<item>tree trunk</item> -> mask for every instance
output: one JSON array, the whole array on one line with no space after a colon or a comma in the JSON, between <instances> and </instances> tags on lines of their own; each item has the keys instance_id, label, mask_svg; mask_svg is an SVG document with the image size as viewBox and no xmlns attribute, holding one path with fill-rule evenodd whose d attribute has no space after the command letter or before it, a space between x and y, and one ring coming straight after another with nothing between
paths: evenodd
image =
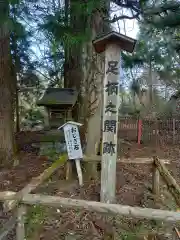
<instances>
[{"instance_id":1,"label":"tree trunk","mask_svg":"<svg viewBox=\"0 0 180 240\"><path fill-rule=\"evenodd\" d=\"M92 45L92 40L96 38L97 35L103 33L103 21L99 11L95 11L91 18L92 37L88 43L84 45L84 52L85 52L84 56L85 62L88 62L84 68L84 74L85 78L84 87L85 85L84 97L85 99L83 109L83 114L86 110L86 116L85 120L87 125L87 140L86 153L87 155L96 154L95 149L95 145L100 141L101 135L102 108L103 96L103 88L104 66L104 53L100 54L96 54Z\"/></svg>"},{"instance_id":2,"label":"tree trunk","mask_svg":"<svg viewBox=\"0 0 180 240\"><path fill-rule=\"evenodd\" d=\"M1 17L4 21L4 22L0 24L0 134L1 138L0 145L0 165L4 164L8 164L11 163L14 150L13 133L13 105L12 82L12 64L10 52L10 35L8 29L8 22L7 24L8 16L8 12L9 8L7 0L1 0L0 5L0 13Z\"/></svg>"},{"instance_id":3,"label":"tree trunk","mask_svg":"<svg viewBox=\"0 0 180 240\"><path fill-rule=\"evenodd\" d=\"M90 26L89 40L82 42L79 44L74 44L70 49L69 53L68 66L66 62L66 70L68 70L68 73L66 73L66 80L68 83L65 87L75 87L79 92L78 104L74 112L75 120L83 123L83 127L84 133L81 135L86 135L86 154L89 155L96 154L96 150L95 148L96 144L100 142L101 136L102 107L103 89L104 65L104 54L96 54L91 41L101 34L109 31L109 24L105 25L102 18L102 12L106 7L107 11L105 14L107 14L109 6L106 1L104 5L105 7L104 9L102 5L98 7L100 8L95 8L91 15L85 16L86 15L81 16L73 11L73 8L71 8L71 21L76 32L80 31L82 32ZM85 169L89 171L91 176L96 172L96 163L94 167L92 163ZM71 0L71 4L76 3L82 4L77 0Z\"/></svg>"},{"instance_id":4,"label":"tree trunk","mask_svg":"<svg viewBox=\"0 0 180 240\"><path fill-rule=\"evenodd\" d=\"M16 89L17 87L16 92L16 97L15 101L16 107L15 106L16 120L16 132L20 132L20 120L19 105L19 94L17 86Z\"/></svg>"},{"instance_id":5,"label":"tree trunk","mask_svg":"<svg viewBox=\"0 0 180 240\"><path fill-rule=\"evenodd\" d=\"M68 70L69 60L69 53L68 55L69 50L66 41L64 44L64 84L63 84L65 88L69 86L68 80L68 76L69 68ZM65 3L65 7L63 8L65 8L64 13L65 11L64 15L65 13L64 18L64 23L66 27L69 27L69 6L70 8L69 4L69 0L65 0L64 3Z\"/></svg>"},{"instance_id":6,"label":"tree trunk","mask_svg":"<svg viewBox=\"0 0 180 240\"><path fill-rule=\"evenodd\" d=\"M11 50L13 51L14 59L14 65L12 62L12 84L13 102L13 112L15 115L16 122L15 123L15 131L18 132L20 131L20 120L19 103L19 95L18 80L18 74L20 71L20 61L18 57L17 50L18 46L17 45L17 38L15 37L15 33L12 37L11 35ZM13 118L14 120L14 117Z\"/></svg>"},{"instance_id":7,"label":"tree trunk","mask_svg":"<svg viewBox=\"0 0 180 240\"><path fill-rule=\"evenodd\" d=\"M78 102L74 108L73 111L73 117L75 121L81 121L81 117L79 113L80 111L82 99L81 98L81 85L83 77L82 68L82 42L78 41L73 43L66 45L68 44L65 42L65 54L64 75L64 87L76 89L79 93L78 98ZM80 33L84 30L85 25L83 17L83 14L80 12L77 13L77 8L78 4L82 4L80 0L69 0L71 1L66 0L65 3L65 22L66 26L70 26L73 30L73 37ZM69 14L70 16L68 20L68 18Z\"/></svg>"}]
</instances>

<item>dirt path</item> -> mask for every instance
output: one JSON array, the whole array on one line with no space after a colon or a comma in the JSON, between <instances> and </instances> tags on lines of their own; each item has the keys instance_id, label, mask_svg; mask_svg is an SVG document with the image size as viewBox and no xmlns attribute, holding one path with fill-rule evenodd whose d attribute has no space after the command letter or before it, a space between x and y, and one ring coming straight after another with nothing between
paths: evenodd
<instances>
[{"instance_id":1,"label":"dirt path","mask_svg":"<svg viewBox=\"0 0 180 240\"><path fill-rule=\"evenodd\" d=\"M85 211L80 211L61 209L42 208L36 213L36 217L43 212L46 216L41 219L43 223L39 231L35 230L34 231L38 232L37 239L51 240L62 239L66 240L77 239L116 239L115 236L120 234L119 229L127 232L126 228L134 230L134 226L141 227L142 222L137 220L130 221L128 220L117 219L110 217L101 216L95 213L89 213ZM153 207L153 201L149 197L148 192L149 194L152 184L152 170L150 165L120 164L117 167L117 187L116 198L118 203L126 205L137 206ZM0 191L8 190L17 191L21 190L33 177L37 176L52 163L43 158L39 158L36 154L30 153L21 153L21 158L22 160L20 165L11 169L1 169L0 174ZM36 192L61 196L88 200L99 201L100 191L100 181L85 182L84 188L79 188L77 180L70 184L63 180L64 174L63 168L61 173L59 172L53 175L51 179L38 188ZM131 149L124 149L124 156L131 155L138 157L151 156L156 153L159 157L164 158L166 157L172 160L172 164L168 167L172 172L176 179L180 184L180 157L179 148L167 148L155 150L150 148L138 148L133 146ZM5 214L0 210L0 228L9 217L10 217L11 213ZM12 235L15 233L12 233L9 239L13 240ZM36 218L37 223L41 221Z\"/></svg>"},{"instance_id":2,"label":"dirt path","mask_svg":"<svg viewBox=\"0 0 180 240\"><path fill-rule=\"evenodd\" d=\"M27 183L29 183L32 178L38 176L42 171L48 167L50 163L47 162L45 158L40 158L34 153L27 153L21 152L19 156L20 162L19 166L13 167L11 169L1 168L0 171L0 191L18 191L22 189ZM11 216L15 215L15 212L11 212L5 213L3 212L2 203L0 205L0 231L4 224L9 220ZM7 238L5 239L15 239L12 237L16 234L15 233L13 229L12 232L8 234Z\"/></svg>"},{"instance_id":3,"label":"dirt path","mask_svg":"<svg viewBox=\"0 0 180 240\"><path fill-rule=\"evenodd\" d=\"M37 176L45 169L46 169L50 162L48 163L45 158L39 158L36 154L30 153L24 153L22 152L19 157L20 159L20 163L17 167L13 167L9 169L4 168L0 170L0 191L4 191L9 190L14 191L18 191L24 187L32 178L33 177Z\"/></svg>"},{"instance_id":4,"label":"dirt path","mask_svg":"<svg viewBox=\"0 0 180 240\"><path fill-rule=\"evenodd\" d=\"M103 216L94 212L95 213L90 213L85 210L78 211L61 208L58 209L45 207L40 210L48 215L43 217L44 221L38 235L39 239L46 240L54 240L58 239L71 240L78 240L85 239L89 240L100 239L104 240L105 239L124 239L143 240L145 236L152 232L153 227L154 231L157 227L159 232L160 226L156 224L152 227L151 222L119 217ZM119 164L117 171L117 190L116 195L117 203L134 206L151 207L155 208L153 199L150 199L151 189L152 184L151 183L151 166L128 164L130 165L123 164ZM55 175L50 183L41 187L38 191L50 194L77 199L82 199L86 200L99 201L100 185L99 181L86 182L83 188L78 187L78 181L73 182L72 184L67 186L66 183L54 181L59 177ZM168 226L163 229L165 235L169 230ZM128 237L120 238L121 234L128 235ZM129 237L130 233L132 238ZM142 234L141 239L139 236ZM161 240L166 238L160 238Z\"/></svg>"},{"instance_id":5,"label":"dirt path","mask_svg":"<svg viewBox=\"0 0 180 240\"><path fill-rule=\"evenodd\" d=\"M54 240L62 239L66 240L77 239L86 239L90 240L95 239L119 239L122 234L126 235L123 239L141 240L150 233L152 233L152 229L161 231L160 225L153 225L143 219L143 222L139 220L120 218L116 218L104 216L94 213L89 213L86 211L78 211L61 208L57 209L52 208L50 213L48 213L48 217L44 220L41 231L39 233L40 239L47 240ZM155 208L153 198L150 199L152 183L152 169L150 165L134 164L119 164L117 167L117 187L116 198L117 202L124 205L148 207ZM99 181L86 182L83 188L79 188L78 182L74 182L70 187L66 187L63 183L60 186L56 180L59 176L54 176L51 183L38 190L46 193L48 190L48 194L52 194L61 196L88 200L99 201L100 185ZM138 149L131 149L131 154L135 157L153 156L156 152L160 158L167 158L173 162L168 166L179 183L180 181L180 165L178 159L180 154L178 148L168 150L167 148L155 150L153 149L144 148ZM171 233L170 225L164 225L163 234L164 235L157 239L165 239L165 235ZM167 239L172 239L171 235L166 238ZM140 233L142 229L143 233Z\"/></svg>"}]
</instances>

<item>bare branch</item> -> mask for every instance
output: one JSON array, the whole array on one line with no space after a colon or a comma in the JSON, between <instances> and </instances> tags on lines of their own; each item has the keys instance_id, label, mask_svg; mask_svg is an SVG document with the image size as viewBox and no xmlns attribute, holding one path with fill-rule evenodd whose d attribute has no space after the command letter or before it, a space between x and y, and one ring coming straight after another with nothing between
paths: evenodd
<instances>
[{"instance_id":1,"label":"bare branch","mask_svg":"<svg viewBox=\"0 0 180 240\"><path fill-rule=\"evenodd\" d=\"M114 15L113 19L109 20L105 20L111 23L113 23L120 20L127 19L131 19L129 20L134 19L139 17L139 13L136 14L131 16L126 15L122 15L120 16Z\"/></svg>"}]
</instances>

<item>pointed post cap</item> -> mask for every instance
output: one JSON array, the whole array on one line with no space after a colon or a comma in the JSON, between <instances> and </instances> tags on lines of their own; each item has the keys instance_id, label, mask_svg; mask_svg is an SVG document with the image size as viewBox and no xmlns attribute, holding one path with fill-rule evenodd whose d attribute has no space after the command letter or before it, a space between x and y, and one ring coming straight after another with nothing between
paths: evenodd
<instances>
[{"instance_id":1,"label":"pointed post cap","mask_svg":"<svg viewBox=\"0 0 180 240\"><path fill-rule=\"evenodd\" d=\"M58 130L60 130L64 128L65 126L69 125L82 126L83 124L77 122L71 121L69 121L59 127Z\"/></svg>"},{"instance_id":2,"label":"pointed post cap","mask_svg":"<svg viewBox=\"0 0 180 240\"><path fill-rule=\"evenodd\" d=\"M97 53L100 53L105 51L107 45L110 44L117 44L121 49L131 53L133 52L136 42L136 40L126 36L122 34L120 34L114 31L113 31L109 33L101 36L92 41L95 49Z\"/></svg>"}]
</instances>

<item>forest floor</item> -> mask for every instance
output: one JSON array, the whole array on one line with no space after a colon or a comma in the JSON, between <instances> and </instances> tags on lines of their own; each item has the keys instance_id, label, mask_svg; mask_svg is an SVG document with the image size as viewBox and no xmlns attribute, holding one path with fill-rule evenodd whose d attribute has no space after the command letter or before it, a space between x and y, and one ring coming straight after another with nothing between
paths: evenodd
<instances>
[{"instance_id":1,"label":"forest floor","mask_svg":"<svg viewBox=\"0 0 180 240\"><path fill-rule=\"evenodd\" d=\"M27 222L28 222L27 235L29 239L59 240L60 239L69 240L90 239L135 239L140 239L144 240L147 235L157 228L159 232L163 232L163 236L158 239L164 239L164 226L169 234L169 227L172 228L172 224L162 226L162 223L151 221L143 221L125 218L105 216L95 213L90 213L84 210L80 211L65 209L55 209L47 207L35 206L37 207L29 207ZM167 209L171 209L176 210L176 206L171 197L166 193L166 203L158 200L155 205L151 192L152 180L152 166L141 164L118 164L117 169L117 180L116 197L117 203L125 205L147 207ZM30 181L32 177L38 176L41 172L51 164L46 158L40 157L34 153L29 153L21 152L20 156L22 160L18 166L11 169L0 169L0 191L10 190L13 191L18 191L24 187ZM84 186L80 188L77 180L70 183L64 180L65 172L63 167L47 181L34 192L88 200L99 201L100 185L99 179L85 182ZM138 146L135 144L130 148L123 145L120 156L128 157L150 157L156 154L160 158L171 160L171 163L168 167L180 185L180 150L178 146L158 148ZM0 210L0 228L12 213L5 214ZM7 239L13 239L12 235Z\"/></svg>"}]
</instances>

